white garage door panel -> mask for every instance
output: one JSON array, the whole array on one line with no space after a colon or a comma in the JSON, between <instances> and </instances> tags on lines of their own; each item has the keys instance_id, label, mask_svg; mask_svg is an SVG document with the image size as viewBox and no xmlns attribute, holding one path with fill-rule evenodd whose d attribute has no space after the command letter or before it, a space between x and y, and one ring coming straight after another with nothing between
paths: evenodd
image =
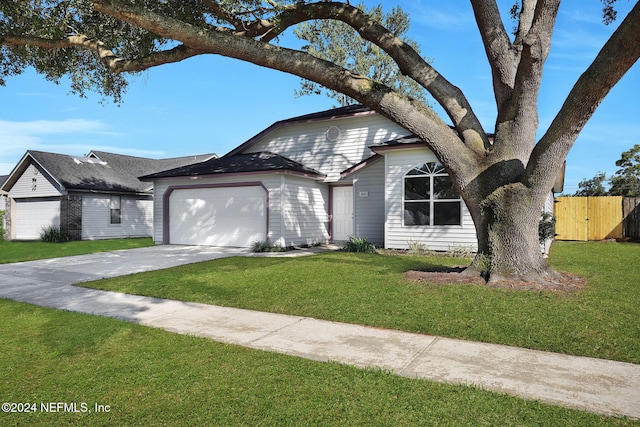
<instances>
[{"instance_id":1,"label":"white garage door panel","mask_svg":"<svg viewBox=\"0 0 640 427\"><path fill-rule=\"evenodd\" d=\"M18 240L39 240L43 228L50 227L59 227L60 223L60 201L46 201L16 200L15 225L15 238Z\"/></svg>"},{"instance_id":2,"label":"white garage door panel","mask_svg":"<svg viewBox=\"0 0 640 427\"><path fill-rule=\"evenodd\" d=\"M173 192L170 197L170 243L176 244L247 247L257 241L266 241L266 194L262 187L247 187L196 189L180 189Z\"/></svg>"}]
</instances>

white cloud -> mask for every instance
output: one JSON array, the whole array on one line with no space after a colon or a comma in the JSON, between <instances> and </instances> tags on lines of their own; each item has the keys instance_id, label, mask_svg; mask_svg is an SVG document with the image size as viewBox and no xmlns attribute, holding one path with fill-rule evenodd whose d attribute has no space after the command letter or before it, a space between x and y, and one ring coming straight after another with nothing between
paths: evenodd
<instances>
[{"instance_id":1,"label":"white cloud","mask_svg":"<svg viewBox=\"0 0 640 427\"><path fill-rule=\"evenodd\" d=\"M8 121L0 120L0 136L4 136L6 133L29 134L46 134L59 133L84 132L100 130L107 127L101 122L96 120L74 119L61 120L63 121L45 120L39 120L23 122Z\"/></svg>"},{"instance_id":2,"label":"white cloud","mask_svg":"<svg viewBox=\"0 0 640 427\"><path fill-rule=\"evenodd\" d=\"M12 121L0 120L0 156L3 157L10 154L21 153L29 149L43 149L46 145L48 140L59 141L60 136L68 136L76 134L83 134L101 132L107 131L107 127L101 122L96 120L72 119L59 121L47 120L23 121Z\"/></svg>"},{"instance_id":3,"label":"white cloud","mask_svg":"<svg viewBox=\"0 0 640 427\"><path fill-rule=\"evenodd\" d=\"M155 150L146 150L119 147L114 144L106 143L105 138L109 141L117 142L122 135L113 131L103 122L99 120L76 119L56 120L12 121L0 120L0 175L9 174L27 150L35 150L75 155L81 155L86 154L92 150L104 151L130 155L152 157L162 157L165 153Z\"/></svg>"},{"instance_id":4,"label":"white cloud","mask_svg":"<svg viewBox=\"0 0 640 427\"><path fill-rule=\"evenodd\" d=\"M431 28L448 31L467 31L470 27L476 29L475 20L471 9L467 7L463 9L457 8L448 9L425 6L422 4L416 3L411 6L415 8L411 12L411 20L413 24L419 24Z\"/></svg>"}]
</instances>

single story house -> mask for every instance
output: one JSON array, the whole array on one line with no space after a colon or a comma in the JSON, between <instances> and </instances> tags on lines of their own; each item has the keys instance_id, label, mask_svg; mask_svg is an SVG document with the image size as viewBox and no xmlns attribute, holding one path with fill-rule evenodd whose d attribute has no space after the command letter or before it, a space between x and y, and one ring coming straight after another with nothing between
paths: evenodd
<instances>
[{"instance_id":1,"label":"single story house","mask_svg":"<svg viewBox=\"0 0 640 427\"><path fill-rule=\"evenodd\" d=\"M0 211L4 211L6 205L7 193L1 189L4 183L8 177L8 175L1 175L0 178ZM4 229L5 227L5 223L4 214L0 223L1 228ZM0 236L0 240L2 240L2 236Z\"/></svg>"},{"instance_id":2,"label":"single story house","mask_svg":"<svg viewBox=\"0 0 640 427\"><path fill-rule=\"evenodd\" d=\"M380 247L403 248L419 243L433 250L448 250L462 247L475 250L477 243L474 225L466 205L453 189L444 170L432 152L405 129L366 107L354 105L301 116L277 122L221 157L195 164L141 176L140 180L154 182L154 241L159 244L185 244L246 247L259 240L286 246L346 241L351 235L366 238ZM547 210L552 211L554 197L550 194Z\"/></svg>"},{"instance_id":3,"label":"single story house","mask_svg":"<svg viewBox=\"0 0 640 427\"><path fill-rule=\"evenodd\" d=\"M140 181L138 175L152 173L209 159L216 156L211 154L158 160L96 151L92 151L85 157L28 150L0 188L6 193L6 237L10 240L38 240L45 227L59 227L66 230L76 239L101 239L151 236L153 227L153 191L151 183Z\"/></svg>"}]
</instances>

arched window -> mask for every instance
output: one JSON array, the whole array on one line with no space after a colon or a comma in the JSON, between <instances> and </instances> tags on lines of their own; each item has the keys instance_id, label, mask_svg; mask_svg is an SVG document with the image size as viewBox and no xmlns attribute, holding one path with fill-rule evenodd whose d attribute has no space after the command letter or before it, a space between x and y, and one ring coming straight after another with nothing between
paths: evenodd
<instances>
[{"instance_id":1,"label":"arched window","mask_svg":"<svg viewBox=\"0 0 640 427\"><path fill-rule=\"evenodd\" d=\"M461 225L462 201L460 197L453 187L443 166L436 162L429 162L411 169L404 177L404 195L403 199L404 211L404 226L428 226Z\"/></svg>"}]
</instances>

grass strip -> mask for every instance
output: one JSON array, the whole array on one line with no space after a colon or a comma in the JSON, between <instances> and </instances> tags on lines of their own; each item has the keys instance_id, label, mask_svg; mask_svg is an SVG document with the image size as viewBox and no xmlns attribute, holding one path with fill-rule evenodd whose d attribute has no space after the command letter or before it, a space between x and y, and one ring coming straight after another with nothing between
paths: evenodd
<instances>
[{"instance_id":1,"label":"grass strip","mask_svg":"<svg viewBox=\"0 0 640 427\"><path fill-rule=\"evenodd\" d=\"M74 426L144 425L188 426L195 425L280 426L303 425L330 426L446 425L457 426L629 426L640 425L639 421L601 416L479 390L471 387L449 385L394 376L379 370L363 370L333 363L324 363L217 343L209 340L166 332L117 320L55 310L0 299L0 311L4 330L0 337L0 397L3 402L37 403L38 411L34 413L0 413L0 424L4 426L28 425L33 426L67 425ZM42 412L40 402L76 403L78 409L84 403L90 412ZM109 412L95 412L95 403L103 406Z\"/></svg>"},{"instance_id":2,"label":"grass strip","mask_svg":"<svg viewBox=\"0 0 640 427\"><path fill-rule=\"evenodd\" d=\"M104 252L125 249L131 249L155 245L151 238L136 238L134 239L116 239L96 240L74 241L62 243L48 243L37 241L0 241L0 264L70 256Z\"/></svg>"}]
</instances>

